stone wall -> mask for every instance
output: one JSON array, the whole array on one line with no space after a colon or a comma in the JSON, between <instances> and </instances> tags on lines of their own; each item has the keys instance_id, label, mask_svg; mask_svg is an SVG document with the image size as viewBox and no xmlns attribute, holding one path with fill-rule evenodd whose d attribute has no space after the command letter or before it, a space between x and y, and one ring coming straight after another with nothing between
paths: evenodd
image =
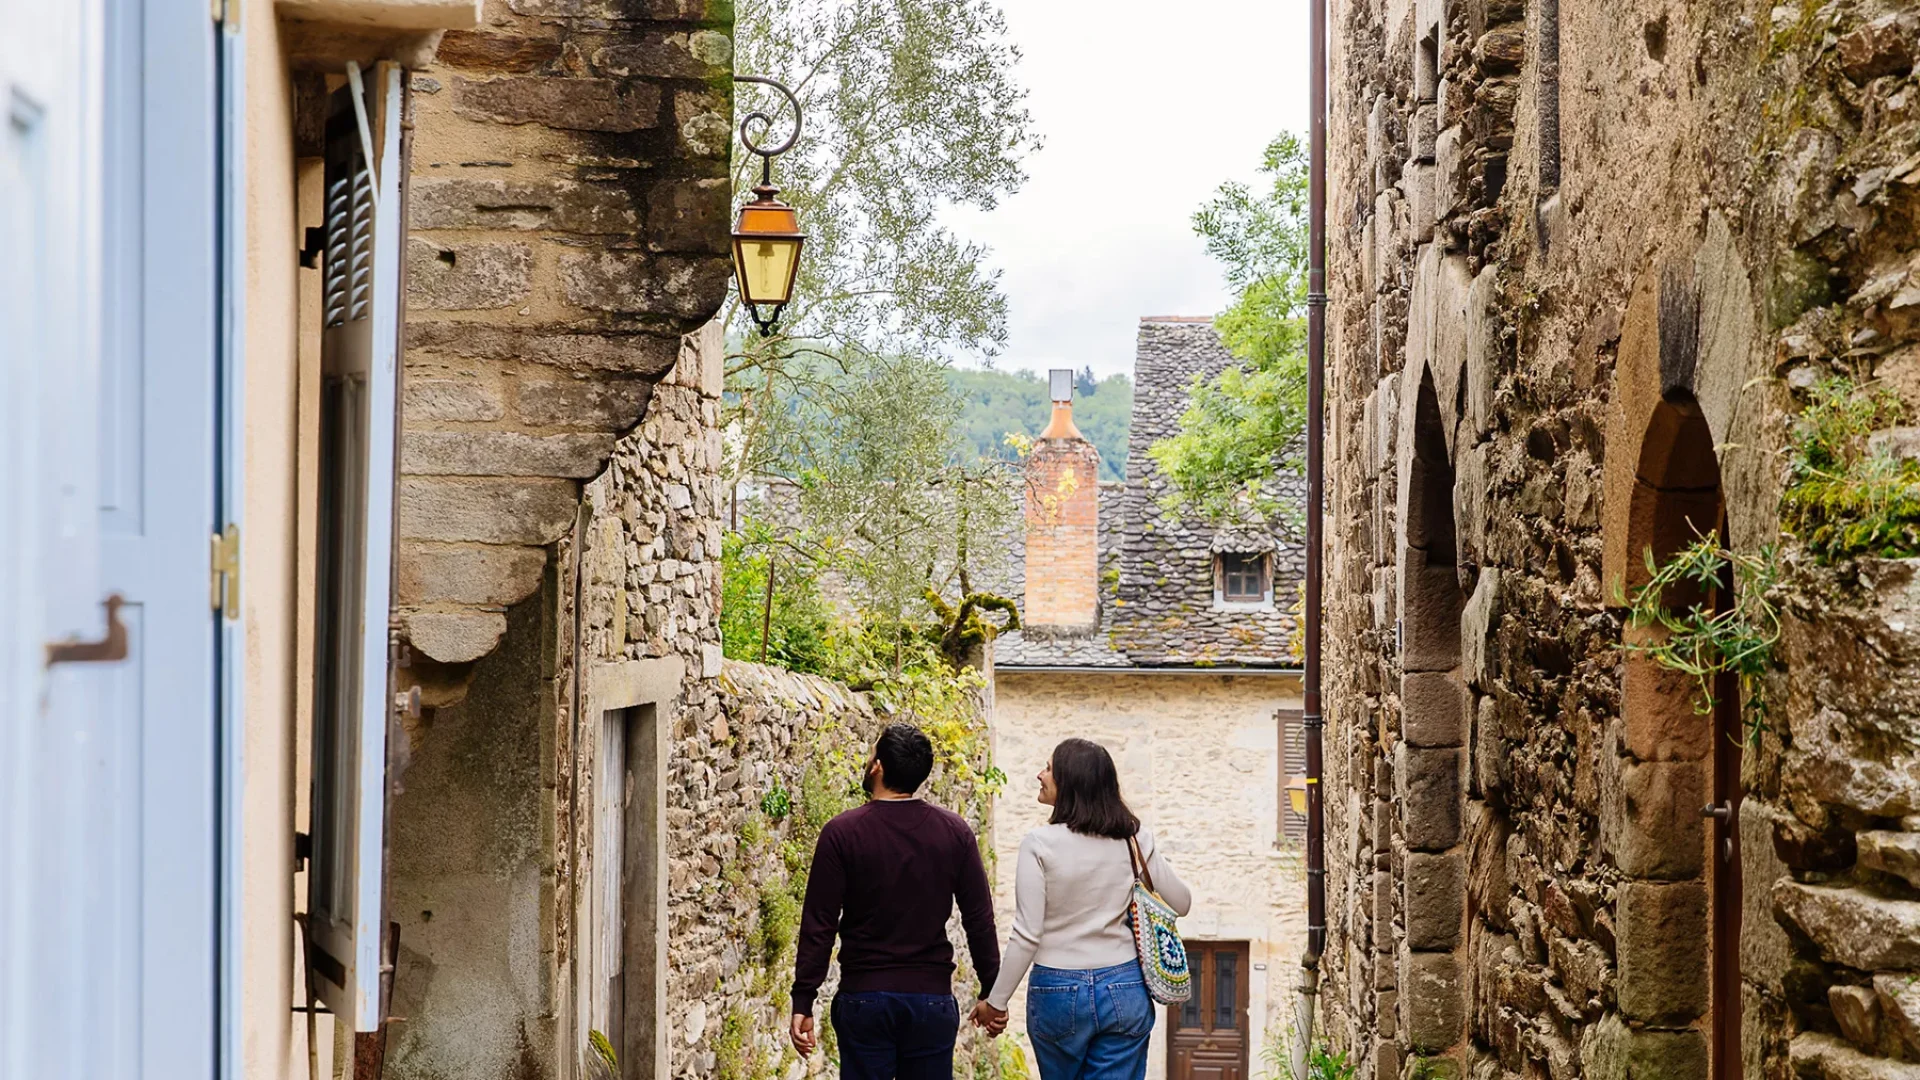
<instances>
[{"instance_id":1,"label":"stone wall","mask_svg":"<svg viewBox=\"0 0 1920 1080\"><path fill-rule=\"evenodd\" d=\"M504 646L481 662L466 700L430 709L409 731L412 756L395 809L393 917L401 923L402 960L396 980L396 1011L410 1019L397 1033L389 1073L399 1079L473 1075L564 1076L588 1053L589 1035L608 1023L595 1013L611 920L597 901L609 853L596 849L610 778L598 775L610 716L628 715L624 805L658 807L657 820L626 814L626 847L618 853L626 898L620 951L628 1001L646 1004L645 1016L629 1016L620 1048L625 1076L758 1080L801 1073L783 1038L799 895L820 824L856 801L859 773L882 721L866 698L821 679L722 660L719 629L721 488L717 411L722 351L714 334L689 336L674 368L653 388L644 420L613 447L606 471L585 486L582 517L555 546L535 595L510 609ZM942 766L928 787L932 797L985 828L988 799L971 778L985 769L985 720L946 749L969 760L973 774ZM968 1034L962 1045L966 1069L997 1065L997 1049Z\"/></svg>"},{"instance_id":2,"label":"stone wall","mask_svg":"<svg viewBox=\"0 0 1920 1080\"><path fill-rule=\"evenodd\" d=\"M1011 779L995 808L993 842L999 856L996 893L1000 922L1011 925L1016 857L1022 836L1045 821L1048 810L1036 802L1036 776L1061 738L1092 738L1113 752L1127 801L1159 836L1169 860L1195 892L1194 910L1179 925L1189 939L1249 943L1250 1076L1265 1073L1262 1051L1280 1038L1304 945L1304 865L1298 848L1282 842L1278 827L1284 770L1277 710L1300 707L1298 678L1283 675L1231 676L1194 671L1155 674L1030 672L995 669L994 757ZM1149 1057L1148 1076L1157 1080L1168 1073L1164 1009ZM1024 1030L1025 993L1014 995L1011 1032Z\"/></svg>"},{"instance_id":3,"label":"stone wall","mask_svg":"<svg viewBox=\"0 0 1920 1080\"><path fill-rule=\"evenodd\" d=\"M1366 0L1335 8L1331 99L1328 654L1328 1032L1357 1055L1364 1076L1705 1077L1715 1056L1746 1077L1905 1075L1920 1062L1907 986L1920 956L1920 895L1910 874L1919 738L1904 704L1912 676L1911 561L1815 558L1787 535L1776 603L1784 618L1764 731L1749 741L1737 710L1697 711L1697 687L1623 646L1626 601L1646 579L1644 563L1718 527L1744 553L1777 539L1790 419L1822 376L1874 378L1920 407L1917 333L1902 293L1915 249L1913 15L1867 2L1761 6L1727 1L1579 4L1542 0ZM1702 818L1702 806L1733 794L1725 822Z\"/></svg>"},{"instance_id":4,"label":"stone wall","mask_svg":"<svg viewBox=\"0 0 1920 1080\"><path fill-rule=\"evenodd\" d=\"M684 335L716 313L727 289L732 14L724 0L488 0L481 28L447 34L433 64L413 75L404 440L401 453L399 607L406 635L424 658L453 667L426 681L430 697L454 698L505 629L505 609L534 594L548 549L572 529L581 483L601 474L620 435L632 429L647 408L651 386L675 365Z\"/></svg>"}]
</instances>

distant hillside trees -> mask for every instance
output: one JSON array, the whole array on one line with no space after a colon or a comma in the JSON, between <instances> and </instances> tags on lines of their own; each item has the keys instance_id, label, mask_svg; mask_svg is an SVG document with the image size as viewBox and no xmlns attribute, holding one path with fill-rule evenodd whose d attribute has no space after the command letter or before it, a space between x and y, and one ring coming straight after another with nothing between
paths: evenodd
<instances>
[{"instance_id":1,"label":"distant hillside trees","mask_svg":"<svg viewBox=\"0 0 1920 1080\"><path fill-rule=\"evenodd\" d=\"M1010 433L1030 438L1038 436L1048 423L1051 408L1048 384L1044 376L1031 371L949 369L949 381L965 401L961 419L966 439L980 455L1012 460L1016 454L1005 438ZM1073 411L1076 426L1094 444L1101 457L1101 480L1124 480L1133 394L1131 379L1122 373L1100 379L1088 368L1077 375Z\"/></svg>"}]
</instances>

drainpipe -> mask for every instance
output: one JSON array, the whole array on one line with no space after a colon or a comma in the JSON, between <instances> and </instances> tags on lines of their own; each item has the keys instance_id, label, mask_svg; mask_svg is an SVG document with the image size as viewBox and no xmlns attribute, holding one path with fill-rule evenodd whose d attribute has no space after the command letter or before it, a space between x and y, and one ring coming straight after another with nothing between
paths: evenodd
<instances>
[{"instance_id":1,"label":"drainpipe","mask_svg":"<svg viewBox=\"0 0 1920 1080\"><path fill-rule=\"evenodd\" d=\"M1303 730L1305 735L1307 816L1306 862L1308 935L1301 966L1296 1032L1291 1061L1293 1080L1306 1080L1319 978L1319 967L1326 937L1323 768L1324 753L1321 681L1324 539L1324 401L1326 274L1326 226L1327 0L1310 0L1310 44L1309 221L1307 461L1307 561L1304 604Z\"/></svg>"}]
</instances>

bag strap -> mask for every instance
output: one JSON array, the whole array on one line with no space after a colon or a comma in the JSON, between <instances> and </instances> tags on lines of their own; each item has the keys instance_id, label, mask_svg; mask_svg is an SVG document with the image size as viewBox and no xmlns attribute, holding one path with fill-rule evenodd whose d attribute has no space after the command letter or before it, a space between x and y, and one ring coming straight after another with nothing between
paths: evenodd
<instances>
[{"instance_id":1,"label":"bag strap","mask_svg":"<svg viewBox=\"0 0 1920 1080\"><path fill-rule=\"evenodd\" d=\"M1136 880L1144 884L1147 889L1157 895L1157 891L1154 886L1144 857L1139 846L1136 834L1127 839L1133 871Z\"/></svg>"}]
</instances>

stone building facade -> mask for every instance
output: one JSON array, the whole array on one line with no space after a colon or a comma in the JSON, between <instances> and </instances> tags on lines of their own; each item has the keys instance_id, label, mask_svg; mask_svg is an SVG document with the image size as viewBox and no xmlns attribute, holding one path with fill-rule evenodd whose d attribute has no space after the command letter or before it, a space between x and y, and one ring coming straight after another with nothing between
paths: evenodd
<instances>
[{"instance_id":1,"label":"stone building facade","mask_svg":"<svg viewBox=\"0 0 1920 1080\"><path fill-rule=\"evenodd\" d=\"M1839 379L1878 383L1910 411L1920 403L1909 269L1915 254L1913 14L1895 5L1362 0L1334 5L1331 47L1327 853L1330 923L1322 995L1324 1026L1370 1077L1894 1077L1920 1072L1913 987L1920 948L1920 877L1904 854L1920 843L1912 560L1811 546L1784 512L1811 405ZM1748 611L1782 626L1762 676L1746 687L1720 676L1712 696L1643 650L1669 638L1627 616L1649 573L1699 536L1761 560L1772 547L1779 578ZM1670 602L1735 605L1754 580L1744 575ZM1908 428L1879 435L1897 469ZM1890 407L1865 426L1897 424Z\"/></svg>"},{"instance_id":2,"label":"stone building facade","mask_svg":"<svg viewBox=\"0 0 1920 1080\"><path fill-rule=\"evenodd\" d=\"M1025 493L1026 535L1016 544L1014 580L991 584L1023 599L1024 628L995 640L992 665L994 759L1011 779L994 812L998 907L1002 922L1012 918L1015 854L1023 834L1047 820L1032 780L1063 737L1087 737L1109 747L1120 769L1125 797L1155 831L1196 897L1194 911L1180 922L1198 960L1199 984L1190 1017L1175 1009L1156 1026L1148 1073L1155 1080L1213 1074L1243 1080L1267 1069L1262 1058L1282 1041L1284 1005L1304 942L1304 877L1297 839L1302 822L1284 806L1287 777L1298 773L1299 670L1289 648L1297 622L1291 606L1303 564L1300 544L1277 519L1220 530L1162 508L1168 482L1146 451L1175 430L1192 377L1214 375L1233 361L1206 319L1146 319L1140 324L1126 483L1098 482L1098 453L1072 426L1070 402L1055 402L1055 421L1027 458ZM1235 565L1235 587L1257 586L1259 595L1228 597L1223 567ZM1015 994L1013 1031L1024 1029L1024 995ZM1276 493L1298 502L1298 483L1281 483Z\"/></svg>"},{"instance_id":3,"label":"stone building facade","mask_svg":"<svg viewBox=\"0 0 1920 1080\"><path fill-rule=\"evenodd\" d=\"M782 1073L777 967L791 938L785 820L815 811L803 794L812 756L840 768L812 802L844 799L873 726L871 709L840 691L722 665L719 633L721 328L711 321L727 293L732 64L731 5L694 0L648 4L489 0L478 28L446 34L432 63L413 70L406 349L396 603L401 683L420 686L421 713L405 721L391 810L388 905L400 939L387 1076L584 1076L595 1031L607 1037L626 1077L698 1076L734 1080Z\"/></svg>"}]
</instances>

